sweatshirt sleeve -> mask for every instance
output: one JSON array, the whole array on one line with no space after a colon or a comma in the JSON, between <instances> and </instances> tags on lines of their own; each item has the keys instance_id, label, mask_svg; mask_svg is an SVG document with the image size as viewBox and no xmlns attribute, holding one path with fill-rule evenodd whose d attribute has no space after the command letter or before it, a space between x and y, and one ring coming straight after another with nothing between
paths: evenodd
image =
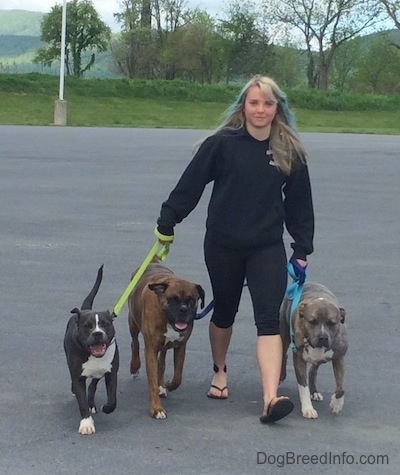
<instances>
[{"instance_id":1,"label":"sweatshirt sleeve","mask_svg":"<svg viewBox=\"0 0 400 475\"><path fill-rule=\"evenodd\" d=\"M291 245L293 252L293 256L298 259L306 260L308 255L313 252L314 223L314 214L312 196L309 174L307 165L297 160L291 173L288 177L285 185L283 189L284 194L285 222L287 230L294 241Z\"/></svg>"},{"instance_id":2,"label":"sweatshirt sleeve","mask_svg":"<svg viewBox=\"0 0 400 475\"><path fill-rule=\"evenodd\" d=\"M218 170L221 166L222 157L220 151L221 145L218 136L215 135L208 138L203 142L195 155L181 176L177 184L170 194L167 200L162 203L160 215L157 221L159 231L163 234L169 235L173 234L173 229L176 224L181 222L195 208L201 197L206 185L217 177Z\"/></svg>"}]
</instances>

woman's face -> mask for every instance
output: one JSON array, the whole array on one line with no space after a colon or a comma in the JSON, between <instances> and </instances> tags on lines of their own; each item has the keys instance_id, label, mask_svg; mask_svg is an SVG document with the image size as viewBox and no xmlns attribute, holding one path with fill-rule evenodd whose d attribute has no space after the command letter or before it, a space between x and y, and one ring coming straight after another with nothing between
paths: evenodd
<instances>
[{"instance_id":1,"label":"woman's face","mask_svg":"<svg viewBox=\"0 0 400 475\"><path fill-rule=\"evenodd\" d=\"M253 131L255 132L264 129L269 133L270 128L277 111L277 102L274 100L266 99L258 85L254 85L249 89L245 99L244 111L246 122L246 127L250 133Z\"/></svg>"}]
</instances>

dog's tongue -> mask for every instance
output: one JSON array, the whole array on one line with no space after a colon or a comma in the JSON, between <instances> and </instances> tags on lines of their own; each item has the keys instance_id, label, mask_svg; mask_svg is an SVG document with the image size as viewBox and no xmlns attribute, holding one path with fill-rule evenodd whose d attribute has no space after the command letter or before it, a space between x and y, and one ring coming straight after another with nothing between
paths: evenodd
<instances>
[{"instance_id":1,"label":"dog's tongue","mask_svg":"<svg viewBox=\"0 0 400 475\"><path fill-rule=\"evenodd\" d=\"M176 322L175 324L175 328L180 331L184 331L187 327L187 324L183 322Z\"/></svg>"},{"instance_id":2,"label":"dog's tongue","mask_svg":"<svg viewBox=\"0 0 400 475\"><path fill-rule=\"evenodd\" d=\"M106 352L106 345L104 344L99 344L97 345L91 345L90 348L91 354L96 357L103 357Z\"/></svg>"}]
</instances>

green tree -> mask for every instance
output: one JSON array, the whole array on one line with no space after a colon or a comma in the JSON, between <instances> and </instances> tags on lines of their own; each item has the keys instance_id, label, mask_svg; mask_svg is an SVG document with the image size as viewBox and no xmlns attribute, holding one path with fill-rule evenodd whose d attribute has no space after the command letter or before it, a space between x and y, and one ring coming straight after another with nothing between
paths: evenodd
<instances>
[{"instance_id":1,"label":"green tree","mask_svg":"<svg viewBox=\"0 0 400 475\"><path fill-rule=\"evenodd\" d=\"M111 35L111 30L100 18L91 1L89 0L73 0L67 3L66 14L65 59L66 74L80 77L95 64L95 51L103 52L107 50L108 45ZM51 11L43 17L41 24L41 40L50 45L46 48L42 48L37 51L34 61L50 67L53 62L61 57L62 6L57 4L51 8ZM91 53L90 58L85 66L82 66L84 52Z\"/></svg>"},{"instance_id":2,"label":"green tree","mask_svg":"<svg viewBox=\"0 0 400 475\"><path fill-rule=\"evenodd\" d=\"M206 12L195 11L190 22L170 34L167 38L163 54L164 62L175 64L175 71L177 76L194 82L207 83L221 80L222 64L220 51L221 47L221 38L216 32L216 27L215 20L210 17Z\"/></svg>"},{"instance_id":3,"label":"green tree","mask_svg":"<svg viewBox=\"0 0 400 475\"><path fill-rule=\"evenodd\" d=\"M274 56L274 62L271 67L269 75L273 76L276 81L283 87L288 88L292 88L298 85L302 82L302 73L303 67L301 61L301 56L299 51L292 45L287 41L283 46L273 46Z\"/></svg>"},{"instance_id":4,"label":"green tree","mask_svg":"<svg viewBox=\"0 0 400 475\"><path fill-rule=\"evenodd\" d=\"M178 31L190 22L193 14L187 7L187 0L120 0L120 6L122 10L114 15L117 21L121 24L122 34L118 41L114 42L112 46L113 55L118 71L132 78L137 77L149 79L161 78L172 79L178 76L181 65L181 52L174 50L180 47L182 36Z\"/></svg>"},{"instance_id":5,"label":"green tree","mask_svg":"<svg viewBox=\"0 0 400 475\"><path fill-rule=\"evenodd\" d=\"M243 1L239 0L234 0L229 4L227 13L220 26L220 33L224 40L223 56L226 67L226 83L238 79L246 78L251 75L256 73L265 68L262 63L265 62L266 49L268 49L269 39L259 27L258 22L260 15L253 1L247 0Z\"/></svg>"},{"instance_id":6,"label":"green tree","mask_svg":"<svg viewBox=\"0 0 400 475\"><path fill-rule=\"evenodd\" d=\"M358 90L364 92L370 92L378 94L384 94L398 92L400 72L400 50L395 48L386 34L382 33L373 37L364 53L361 57L358 63L358 69L356 77Z\"/></svg>"},{"instance_id":7,"label":"green tree","mask_svg":"<svg viewBox=\"0 0 400 475\"><path fill-rule=\"evenodd\" d=\"M275 20L291 26L294 30L302 34L306 45L309 62L307 71L309 87L317 87L322 90L327 90L329 73L335 54L341 45L358 35L364 30L378 22L379 18L380 7L376 0L273 0L273 13ZM271 0L263 0L266 9L271 8Z\"/></svg>"},{"instance_id":8,"label":"green tree","mask_svg":"<svg viewBox=\"0 0 400 475\"><path fill-rule=\"evenodd\" d=\"M121 0L120 3L121 10L113 15L121 27L121 34L117 40L113 42L111 47L113 60L116 66L118 72L130 78L135 78L152 79L156 77L156 72L159 67L159 55L156 45L157 40L155 32L151 27L151 6L149 1L141 0Z\"/></svg>"},{"instance_id":9,"label":"green tree","mask_svg":"<svg viewBox=\"0 0 400 475\"><path fill-rule=\"evenodd\" d=\"M332 66L329 77L330 82L335 89L342 91L350 90L352 87L354 77L357 71L359 58L360 58L362 53L361 46L361 37L357 37L344 43L338 48L332 63Z\"/></svg>"}]
</instances>

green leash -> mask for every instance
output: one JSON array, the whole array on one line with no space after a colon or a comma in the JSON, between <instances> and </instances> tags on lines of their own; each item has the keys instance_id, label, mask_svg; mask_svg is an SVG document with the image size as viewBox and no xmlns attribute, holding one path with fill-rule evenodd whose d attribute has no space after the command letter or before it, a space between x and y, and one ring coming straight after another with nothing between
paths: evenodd
<instances>
[{"instance_id":1,"label":"green leash","mask_svg":"<svg viewBox=\"0 0 400 475\"><path fill-rule=\"evenodd\" d=\"M171 242L162 243L157 239L147 256L139 268L113 309L113 318L117 317L122 308L126 302L129 296L135 287L145 271L154 257L157 256L161 261L165 260L168 254L170 245Z\"/></svg>"}]
</instances>

